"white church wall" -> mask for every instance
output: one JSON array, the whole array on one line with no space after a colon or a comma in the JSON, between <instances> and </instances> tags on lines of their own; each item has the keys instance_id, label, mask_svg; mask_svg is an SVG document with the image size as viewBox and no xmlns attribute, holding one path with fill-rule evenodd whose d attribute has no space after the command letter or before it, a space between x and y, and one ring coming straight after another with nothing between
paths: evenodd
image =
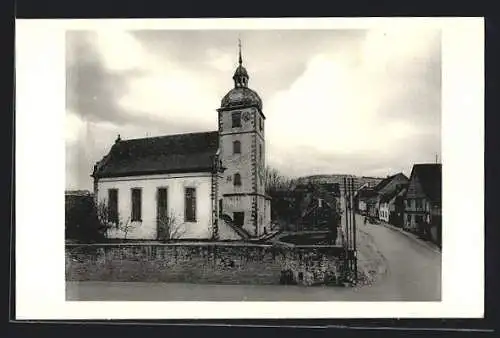
<instances>
[{"instance_id":1,"label":"white church wall","mask_svg":"<svg viewBox=\"0 0 500 338\"><path fill-rule=\"evenodd\" d=\"M255 224L253 223L252 214L252 205L254 196L242 195L234 195L230 196L224 196L223 205L223 213L228 215L233 219L235 212L244 212L244 223L242 227L243 229L253 236L256 236Z\"/></svg>"},{"instance_id":2,"label":"white church wall","mask_svg":"<svg viewBox=\"0 0 500 338\"><path fill-rule=\"evenodd\" d=\"M108 189L118 189L118 206L120 219L126 220L131 217L132 198L131 193L131 188L142 188L142 222L134 222L131 230L127 235L127 239L157 239L157 204L156 197L158 188L167 188L168 210L174 214L179 226L178 237L184 239L202 239L211 237L211 220L212 216L211 193L211 176L210 173L178 174L112 178L101 178L98 183L98 200L106 203L108 196ZM184 187L196 187L196 222L184 222L185 204ZM124 233L119 231L110 231L109 238L124 238Z\"/></svg>"}]
</instances>

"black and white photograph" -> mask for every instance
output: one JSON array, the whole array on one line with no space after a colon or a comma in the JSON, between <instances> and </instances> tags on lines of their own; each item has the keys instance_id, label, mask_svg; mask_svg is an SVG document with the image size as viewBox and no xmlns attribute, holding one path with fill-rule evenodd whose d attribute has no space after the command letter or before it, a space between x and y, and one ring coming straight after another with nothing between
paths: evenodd
<instances>
[{"instance_id":1,"label":"black and white photograph","mask_svg":"<svg viewBox=\"0 0 500 338\"><path fill-rule=\"evenodd\" d=\"M453 230L475 242L482 241L483 217L473 209L459 211L476 197L461 177L456 158L467 151L471 163L480 149L460 147L447 150L445 114L463 122L466 113L447 111L446 87L445 40L444 25L428 20L390 19L380 24L364 24L363 19L351 19L360 25L335 25L336 19L309 26L284 19L276 27L257 24L259 19L240 20L240 24L187 24L186 20L154 25L106 25L105 19L57 30L63 42L57 53L64 64L57 74L61 93L57 107L65 106L58 115L64 157L57 159L59 182L52 187L61 215L53 219L57 224L58 261L65 267L57 267L57 284L70 306L121 301L191 304L214 302L302 304L322 302L362 302L373 310L381 302L398 306L411 302L434 304L445 302L445 285L477 268L465 261L452 278L446 276L459 263L448 263L458 246L453 244ZM465 201L454 204L457 190ZM482 107L467 113L482 116ZM48 160L38 165L55 165Z\"/></svg>"}]
</instances>

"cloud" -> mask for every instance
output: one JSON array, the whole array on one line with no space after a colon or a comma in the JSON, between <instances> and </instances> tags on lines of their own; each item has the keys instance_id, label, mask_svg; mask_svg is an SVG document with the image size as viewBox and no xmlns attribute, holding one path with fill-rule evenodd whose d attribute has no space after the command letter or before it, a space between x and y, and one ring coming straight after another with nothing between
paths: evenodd
<instances>
[{"instance_id":1,"label":"cloud","mask_svg":"<svg viewBox=\"0 0 500 338\"><path fill-rule=\"evenodd\" d=\"M440 70L440 31L398 30L374 31L368 33L359 48L339 54L326 53L313 56L309 61L303 74L287 89L276 94L267 105L268 114L267 135L270 140L281 140L280 144L269 143L269 158L284 157L286 148L295 149L307 148L308 165L291 165L291 156L274 162L281 167L286 171L304 175L312 171L334 172L357 171L369 173L377 172L377 160L388 168L399 168L398 162L410 167L416 157L429 160L440 151L440 102L441 97ZM332 153L331 162L320 161L311 154ZM426 144L425 150L419 145ZM425 141L432 140L432 145Z\"/></svg>"},{"instance_id":2,"label":"cloud","mask_svg":"<svg viewBox=\"0 0 500 338\"><path fill-rule=\"evenodd\" d=\"M67 109L87 120L98 121L111 121L118 124L127 121L127 115L117 104L117 100L123 96L127 91L127 77L130 76L130 69L124 72L114 71L105 64L97 46L98 34L94 32L67 32L67 38L66 57L67 63L66 78L67 86L66 103Z\"/></svg>"},{"instance_id":3,"label":"cloud","mask_svg":"<svg viewBox=\"0 0 500 338\"><path fill-rule=\"evenodd\" d=\"M269 164L290 175L329 173L353 173L363 175L386 175L394 171L409 171L414 162L433 161L435 152L440 154L441 58L440 32L419 28L394 27L387 29L365 31L359 30L210 31L116 31L68 32L67 37L67 186L91 187L90 174L93 164L108 151L119 132L124 139L186 132L216 130L217 126L217 109L221 99L233 85L231 77L237 64L237 37L242 37L244 64L250 74L249 86L262 96L266 118L266 157Z\"/></svg>"}]
</instances>

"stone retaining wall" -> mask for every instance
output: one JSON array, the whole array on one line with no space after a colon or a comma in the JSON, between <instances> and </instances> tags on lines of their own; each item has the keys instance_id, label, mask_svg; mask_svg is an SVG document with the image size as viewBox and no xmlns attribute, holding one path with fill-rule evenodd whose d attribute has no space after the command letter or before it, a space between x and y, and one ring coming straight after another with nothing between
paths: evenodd
<instances>
[{"instance_id":1,"label":"stone retaining wall","mask_svg":"<svg viewBox=\"0 0 500 338\"><path fill-rule=\"evenodd\" d=\"M343 248L334 246L305 246L235 243L220 243L203 242L199 243L125 243L115 244L66 244L66 280L71 281L122 281L211 283L234 284L299 284L303 285L326 284L338 284L342 283Z\"/></svg>"}]
</instances>

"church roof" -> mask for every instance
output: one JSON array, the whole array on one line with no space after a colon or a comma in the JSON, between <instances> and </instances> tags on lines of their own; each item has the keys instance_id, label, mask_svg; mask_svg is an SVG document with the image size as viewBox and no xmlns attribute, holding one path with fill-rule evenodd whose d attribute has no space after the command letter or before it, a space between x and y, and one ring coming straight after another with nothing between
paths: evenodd
<instances>
[{"instance_id":1,"label":"church roof","mask_svg":"<svg viewBox=\"0 0 500 338\"><path fill-rule=\"evenodd\" d=\"M262 111L262 101L258 94L252 89L248 88L248 84L249 76L247 71L243 64L241 50L241 41L239 41L239 56L238 65L233 76L234 84L234 88L229 91L223 98L221 101L221 109L233 108L243 106L256 106Z\"/></svg>"},{"instance_id":2,"label":"church roof","mask_svg":"<svg viewBox=\"0 0 500 338\"><path fill-rule=\"evenodd\" d=\"M218 131L182 134L127 140L118 140L112 147L110 151L95 167L92 176L99 178L174 173L197 172L206 172L212 170L213 158L218 149Z\"/></svg>"},{"instance_id":3,"label":"church roof","mask_svg":"<svg viewBox=\"0 0 500 338\"><path fill-rule=\"evenodd\" d=\"M258 94L250 88L246 87L235 87L228 92L223 98L221 102L221 108L229 108L241 106L256 106L262 110L262 101Z\"/></svg>"}]
</instances>

